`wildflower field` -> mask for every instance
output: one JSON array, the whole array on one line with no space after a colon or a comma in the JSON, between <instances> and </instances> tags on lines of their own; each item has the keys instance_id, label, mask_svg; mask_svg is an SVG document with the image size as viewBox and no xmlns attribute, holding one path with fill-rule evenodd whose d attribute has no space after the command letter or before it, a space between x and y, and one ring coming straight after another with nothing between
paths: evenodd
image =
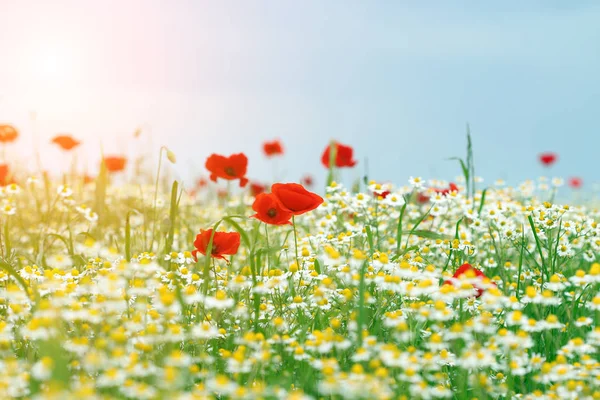
<instances>
[{"instance_id":1,"label":"wildflower field","mask_svg":"<svg viewBox=\"0 0 600 400\"><path fill-rule=\"evenodd\" d=\"M20 175L7 165L0 167L1 188L0 305L0 398L241 399L600 399L600 241L599 212L587 204L559 204L555 201L562 179L528 181L516 187L476 180L472 153L455 164L460 178L450 182L413 178L405 185L396 186L367 178L348 188L336 181L340 169L355 166L352 148L332 141L322 154L323 172L329 175L326 189L313 187L310 176L299 182L256 183L246 176L248 160L244 154L212 155L206 161L206 176L194 188L161 178L161 164L154 173L155 183L123 182L119 175L132 165L122 156L105 156L97 176L92 178L73 173L52 180L45 174ZM265 156L276 157L284 153L280 142L265 143ZM79 143L68 135L53 140L67 152ZM16 140L17 133L4 125L0 130L2 142ZM161 148L162 169L176 161L173 153ZM542 154L539 161L550 166L556 155Z\"/></svg>"}]
</instances>

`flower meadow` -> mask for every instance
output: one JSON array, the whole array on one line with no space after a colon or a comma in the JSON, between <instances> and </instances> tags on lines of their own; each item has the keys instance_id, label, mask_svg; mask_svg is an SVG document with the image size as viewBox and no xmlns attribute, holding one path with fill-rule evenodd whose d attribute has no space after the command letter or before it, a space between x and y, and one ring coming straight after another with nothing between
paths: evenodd
<instances>
[{"instance_id":1,"label":"flower meadow","mask_svg":"<svg viewBox=\"0 0 600 400\"><path fill-rule=\"evenodd\" d=\"M130 166L126 157L105 155L97 177L70 174L55 180L44 174L19 175L6 163L0 169L1 187L0 309L0 398L165 399L600 399L600 212L586 205L557 204L554 200L562 179L528 181L512 188L499 181L486 187L475 177L472 152L459 162L463 175L453 182L415 178L399 186L367 179L350 188L336 182L340 169L356 167L352 146L331 142L320 158L329 179L324 191L313 187L310 175L297 182L259 183L247 177L248 158L243 154L212 154L206 161L206 177L193 188L160 179L161 163L152 183L118 182L119 175ZM63 134L51 142L69 153L80 141ZM279 141L264 143L265 157L284 157L284 149ZM17 130L0 126L0 141L7 143L18 138ZM163 147L164 167L177 161L174 153ZM558 159L555 154L542 154L539 161L548 167Z\"/></svg>"}]
</instances>

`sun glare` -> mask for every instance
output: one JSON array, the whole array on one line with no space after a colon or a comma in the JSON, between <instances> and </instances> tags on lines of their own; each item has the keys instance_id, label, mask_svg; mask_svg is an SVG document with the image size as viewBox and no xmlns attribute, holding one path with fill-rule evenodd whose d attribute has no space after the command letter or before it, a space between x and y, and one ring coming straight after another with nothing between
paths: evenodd
<instances>
[{"instance_id":1,"label":"sun glare","mask_svg":"<svg viewBox=\"0 0 600 400\"><path fill-rule=\"evenodd\" d=\"M55 113L61 110L72 108L74 95L81 93L81 82L82 72L81 57L77 52L77 48L67 41L55 40L48 40L30 46L27 51L26 68L28 78L23 89L27 94L27 99L36 110Z\"/></svg>"},{"instance_id":2,"label":"sun glare","mask_svg":"<svg viewBox=\"0 0 600 400\"><path fill-rule=\"evenodd\" d=\"M59 54L51 51L47 51L46 53L41 55L39 65L38 65L40 77L47 79L52 79L57 77L61 75L64 70L64 65Z\"/></svg>"},{"instance_id":3,"label":"sun glare","mask_svg":"<svg viewBox=\"0 0 600 400\"><path fill-rule=\"evenodd\" d=\"M57 46L48 46L40 50L33 61L33 75L42 82L46 83L65 84L69 79L73 71L72 55L68 50L63 47Z\"/></svg>"}]
</instances>

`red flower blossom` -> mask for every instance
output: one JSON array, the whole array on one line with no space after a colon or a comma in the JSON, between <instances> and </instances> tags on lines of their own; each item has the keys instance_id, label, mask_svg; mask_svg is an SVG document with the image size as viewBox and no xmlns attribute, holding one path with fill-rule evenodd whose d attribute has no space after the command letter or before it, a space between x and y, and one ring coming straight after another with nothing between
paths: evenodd
<instances>
[{"instance_id":1,"label":"red flower blossom","mask_svg":"<svg viewBox=\"0 0 600 400\"><path fill-rule=\"evenodd\" d=\"M448 188L440 189L433 189L435 193L446 195L450 193L451 192L458 192L459 190L456 184L452 183L450 183Z\"/></svg>"},{"instance_id":2,"label":"red flower blossom","mask_svg":"<svg viewBox=\"0 0 600 400\"><path fill-rule=\"evenodd\" d=\"M232 255L236 254L240 245L240 234L237 232L217 232L214 233L211 252L211 257L226 260L224 255ZM206 254L213 230L212 228L207 230L201 230L199 234L196 237L194 243L195 250L193 252L194 257L197 257L198 252L206 256Z\"/></svg>"},{"instance_id":3,"label":"red flower blossom","mask_svg":"<svg viewBox=\"0 0 600 400\"><path fill-rule=\"evenodd\" d=\"M353 159L353 149L352 147L335 142L333 144L335 151L335 166L339 168L342 167L352 167L356 165L357 161ZM324 151L321 158L322 163L326 168L330 168L330 157L331 145L328 145Z\"/></svg>"},{"instance_id":4,"label":"red flower blossom","mask_svg":"<svg viewBox=\"0 0 600 400\"><path fill-rule=\"evenodd\" d=\"M292 212L282 207L282 206L277 199L274 194L261 193L256 198L251 208L257 213L251 216L265 223L273 225L282 225L291 224L290 219L293 215Z\"/></svg>"},{"instance_id":5,"label":"red flower blossom","mask_svg":"<svg viewBox=\"0 0 600 400\"><path fill-rule=\"evenodd\" d=\"M0 142L3 143L7 143L15 141L19 135L17 130L13 126L5 124L6 125L0 125Z\"/></svg>"},{"instance_id":6,"label":"red flower blossom","mask_svg":"<svg viewBox=\"0 0 600 400\"><path fill-rule=\"evenodd\" d=\"M256 197L257 196L265 192L266 188L266 186L260 183L256 182L252 182L251 184L250 182L250 191L252 195Z\"/></svg>"},{"instance_id":7,"label":"red flower blossom","mask_svg":"<svg viewBox=\"0 0 600 400\"><path fill-rule=\"evenodd\" d=\"M548 167L555 163L557 161L558 157L559 156L555 153L551 152L540 153L539 158L540 162L545 166Z\"/></svg>"},{"instance_id":8,"label":"red flower blossom","mask_svg":"<svg viewBox=\"0 0 600 400\"><path fill-rule=\"evenodd\" d=\"M283 208L289 210L294 215L300 215L315 209L321 204L323 203L323 198L316 194L308 191L301 185L296 183L277 183L272 185L271 191Z\"/></svg>"},{"instance_id":9,"label":"red flower blossom","mask_svg":"<svg viewBox=\"0 0 600 400\"><path fill-rule=\"evenodd\" d=\"M377 198L382 197L380 198L385 199L391 192L387 190L380 192L375 191L374 194L376 197Z\"/></svg>"},{"instance_id":10,"label":"red flower blossom","mask_svg":"<svg viewBox=\"0 0 600 400\"><path fill-rule=\"evenodd\" d=\"M243 187L248 183L248 179L245 177L247 169L248 160L245 154L239 153L226 157L221 155L213 154L206 160L205 166L210 173L210 178L213 182L217 182L217 178L221 178L227 180L233 180L240 179L240 186Z\"/></svg>"},{"instance_id":11,"label":"red flower blossom","mask_svg":"<svg viewBox=\"0 0 600 400\"><path fill-rule=\"evenodd\" d=\"M106 167L109 172L119 172L124 170L127 162L126 158L122 156L109 156L104 158L104 162Z\"/></svg>"},{"instance_id":12,"label":"red flower blossom","mask_svg":"<svg viewBox=\"0 0 600 400\"><path fill-rule=\"evenodd\" d=\"M282 155L284 152L283 147L280 141L278 140L274 140L272 141L268 141L263 144L263 150L266 156L270 157L278 155Z\"/></svg>"},{"instance_id":13,"label":"red flower blossom","mask_svg":"<svg viewBox=\"0 0 600 400\"><path fill-rule=\"evenodd\" d=\"M53 138L51 142L56 144L58 145L63 149L68 151L76 147L80 144L80 142L69 135L64 134L62 135L58 135Z\"/></svg>"},{"instance_id":14,"label":"red flower blossom","mask_svg":"<svg viewBox=\"0 0 600 400\"><path fill-rule=\"evenodd\" d=\"M581 188L583 185L583 180L579 177L571 177L568 182L570 187L577 189Z\"/></svg>"},{"instance_id":15,"label":"red flower blossom","mask_svg":"<svg viewBox=\"0 0 600 400\"><path fill-rule=\"evenodd\" d=\"M87 174L85 174L83 178L85 184L93 183L95 180L96 179L92 176Z\"/></svg>"},{"instance_id":16,"label":"red flower blossom","mask_svg":"<svg viewBox=\"0 0 600 400\"><path fill-rule=\"evenodd\" d=\"M9 176L9 166L6 164L0 164L0 186L5 186L9 184L10 183Z\"/></svg>"},{"instance_id":17,"label":"red flower blossom","mask_svg":"<svg viewBox=\"0 0 600 400\"><path fill-rule=\"evenodd\" d=\"M208 181L203 177L201 178L199 178L196 183L197 188L201 188L205 187L208 183Z\"/></svg>"},{"instance_id":18,"label":"red flower blossom","mask_svg":"<svg viewBox=\"0 0 600 400\"><path fill-rule=\"evenodd\" d=\"M302 177L301 182L304 186L308 187L312 187L312 186L314 182L313 177L310 175L304 175L306 176Z\"/></svg>"},{"instance_id":19,"label":"red flower blossom","mask_svg":"<svg viewBox=\"0 0 600 400\"><path fill-rule=\"evenodd\" d=\"M226 199L228 195L228 191L225 189L220 188L220 189L217 190L217 195L219 199Z\"/></svg>"},{"instance_id":20,"label":"red flower blossom","mask_svg":"<svg viewBox=\"0 0 600 400\"><path fill-rule=\"evenodd\" d=\"M465 275L467 277L478 278L483 283L488 283L488 287L490 282L490 281L481 270L473 267L469 264L465 263L458 268L451 279L444 282L444 284L450 284L456 286L456 283L459 282L461 276ZM485 285L481 286L474 283L474 288L476 289L476 293L475 297L480 297L483 293L485 289ZM495 285L492 281L491 284Z\"/></svg>"},{"instance_id":21,"label":"red flower blossom","mask_svg":"<svg viewBox=\"0 0 600 400\"><path fill-rule=\"evenodd\" d=\"M421 204L427 203L430 199L431 198L423 193L419 192L418 194L417 192L417 202Z\"/></svg>"}]
</instances>

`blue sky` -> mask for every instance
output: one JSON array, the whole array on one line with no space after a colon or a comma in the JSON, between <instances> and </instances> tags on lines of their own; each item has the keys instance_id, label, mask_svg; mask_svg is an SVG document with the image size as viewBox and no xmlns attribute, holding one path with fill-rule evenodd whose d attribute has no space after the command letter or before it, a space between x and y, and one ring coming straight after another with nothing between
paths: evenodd
<instances>
[{"instance_id":1,"label":"blue sky","mask_svg":"<svg viewBox=\"0 0 600 400\"><path fill-rule=\"evenodd\" d=\"M278 165L287 180L296 180L307 171L322 179L325 174L319 163L320 153L331 138L354 146L360 163L356 170L345 173L346 180L362 175L367 157L371 177L403 183L410 175L451 179L460 173L457 165L446 158L464 155L466 122L471 123L477 172L489 182L501 177L513 183L545 173L565 177L579 174L588 184L599 180L594 162L599 141L600 72L600 2L505 1L499 2L289 1L112 1L84 2L74 1L38 2L1 0L0 53L12 62L0 64L0 121L15 123L24 133L18 157L26 157L36 141L41 148L54 133L66 131L84 139L86 159L92 163L101 141L105 151L131 154L143 146L169 145L178 156L177 173L188 180L201 171L208 154L245 151L250 157L250 177L271 179L271 164L262 157L260 145L266 139L281 138L288 152ZM560 153L560 161L550 173L538 166L537 153L549 150ZM142 144L133 141L131 134L139 124L146 128ZM44 162L56 164L57 150L43 151ZM38 113L34 138L29 115L34 109Z\"/></svg>"}]
</instances>

